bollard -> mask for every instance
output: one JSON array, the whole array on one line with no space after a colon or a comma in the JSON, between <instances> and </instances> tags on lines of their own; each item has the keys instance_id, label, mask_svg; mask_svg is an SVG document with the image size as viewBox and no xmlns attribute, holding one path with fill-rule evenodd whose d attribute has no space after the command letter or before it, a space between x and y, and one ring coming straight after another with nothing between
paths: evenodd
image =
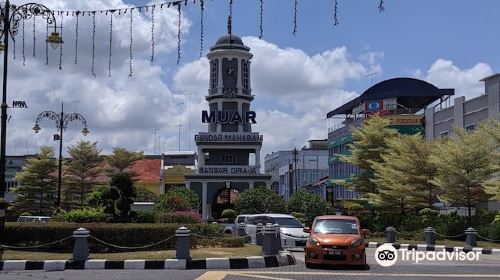
<instances>
[{"instance_id":1,"label":"bollard","mask_svg":"<svg viewBox=\"0 0 500 280\"><path fill-rule=\"evenodd\" d=\"M80 261L84 261L88 259L89 255L89 251L88 242L89 232L87 229L83 228L79 228L73 232L73 236L75 240L73 254L73 260Z\"/></svg>"},{"instance_id":2,"label":"bollard","mask_svg":"<svg viewBox=\"0 0 500 280\"><path fill-rule=\"evenodd\" d=\"M279 225L275 224L267 223L263 230L262 255L266 256L271 255L278 255L278 254L281 249L281 242Z\"/></svg>"},{"instance_id":3,"label":"bollard","mask_svg":"<svg viewBox=\"0 0 500 280\"><path fill-rule=\"evenodd\" d=\"M262 235L263 228L263 224L259 223L256 226L255 240L255 244L261 246L262 246L263 234Z\"/></svg>"},{"instance_id":4,"label":"bollard","mask_svg":"<svg viewBox=\"0 0 500 280\"><path fill-rule=\"evenodd\" d=\"M425 240L426 244L430 245L434 245L436 244L435 237L435 229L432 227L428 227L424 229Z\"/></svg>"},{"instance_id":5,"label":"bollard","mask_svg":"<svg viewBox=\"0 0 500 280\"><path fill-rule=\"evenodd\" d=\"M477 230L471 227L469 227L469 228L465 230L466 240L466 245L473 247L477 246Z\"/></svg>"},{"instance_id":6,"label":"bollard","mask_svg":"<svg viewBox=\"0 0 500 280\"><path fill-rule=\"evenodd\" d=\"M245 223L238 223L237 226L237 235L240 236L244 236L246 235L245 228L246 227Z\"/></svg>"},{"instance_id":7,"label":"bollard","mask_svg":"<svg viewBox=\"0 0 500 280\"><path fill-rule=\"evenodd\" d=\"M176 259L191 259L190 252L190 245L189 240L191 235L191 231L188 228L184 227L180 227L175 231L176 241Z\"/></svg>"},{"instance_id":8,"label":"bollard","mask_svg":"<svg viewBox=\"0 0 500 280\"><path fill-rule=\"evenodd\" d=\"M394 227L390 226L386 228L386 243L394 243L396 240L396 229Z\"/></svg>"}]
</instances>

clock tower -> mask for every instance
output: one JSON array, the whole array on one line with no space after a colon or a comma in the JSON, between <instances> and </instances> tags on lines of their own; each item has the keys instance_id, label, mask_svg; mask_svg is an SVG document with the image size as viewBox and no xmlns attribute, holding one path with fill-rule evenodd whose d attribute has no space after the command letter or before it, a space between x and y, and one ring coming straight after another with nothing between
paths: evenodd
<instances>
[{"instance_id":1,"label":"clock tower","mask_svg":"<svg viewBox=\"0 0 500 280\"><path fill-rule=\"evenodd\" d=\"M270 186L270 175L261 174L260 154L263 138L258 132L252 132L252 124L256 124L256 113L249 108L254 97L251 93L250 72L251 60L253 56L250 52L250 48L244 45L241 39L237 36L230 34L219 38L208 54L210 73L207 99L209 110L202 111L202 122L207 124L207 132L199 132L195 137L198 153L198 160L197 173L186 176L187 186L197 193L202 202L202 218L205 220L210 217L218 218L222 210L233 207L233 202L230 198L235 197L236 193L258 186ZM221 203L221 195L228 200Z\"/></svg>"}]
</instances>

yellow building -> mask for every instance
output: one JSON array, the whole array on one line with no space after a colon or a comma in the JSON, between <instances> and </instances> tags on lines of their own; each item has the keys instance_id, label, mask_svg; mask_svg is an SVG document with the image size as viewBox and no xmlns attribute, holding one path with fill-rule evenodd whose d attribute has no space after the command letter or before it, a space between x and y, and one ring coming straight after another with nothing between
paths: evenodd
<instances>
[{"instance_id":1,"label":"yellow building","mask_svg":"<svg viewBox=\"0 0 500 280\"><path fill-rule=\"evenodd\" d=\"M167 190L172 187L181 186L185 186L186 182L185 175L194 174L196 169L196 156L195 152L189 151L177 151L173 152L167 152L163 154L161 162L161 180L159 193L163 193Z\"/></svg>"}]
</instances>

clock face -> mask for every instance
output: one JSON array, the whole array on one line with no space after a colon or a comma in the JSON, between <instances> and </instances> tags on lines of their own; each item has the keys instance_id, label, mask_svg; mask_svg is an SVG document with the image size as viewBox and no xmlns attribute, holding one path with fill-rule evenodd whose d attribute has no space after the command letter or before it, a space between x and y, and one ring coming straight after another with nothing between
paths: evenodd
<instances>
[{"instance_id":1,"label":"clock face","mask_svg":"<svg viewBox=\"0 0 500 280\"><path fill-rule=\"evenodd\" d=\"M223 84L226 92L229 89L236 89L237 77L237 59L231 59L231 60L224 58L222 62Z\"/></svg>"}]
</instances>

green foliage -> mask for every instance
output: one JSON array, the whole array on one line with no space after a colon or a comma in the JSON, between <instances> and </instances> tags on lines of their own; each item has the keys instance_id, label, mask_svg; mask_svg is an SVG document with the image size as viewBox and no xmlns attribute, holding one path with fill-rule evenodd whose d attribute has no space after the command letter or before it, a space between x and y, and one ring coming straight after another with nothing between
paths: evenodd
<instances>
[{"instance_id":1,"label":"green foliage","mask_svg":"<svg viewBox=\"0 0 500 280\"><path fill-rule=\"evenodd\" d=\"M483 184L492 177L494 173L498 171L495 153L497 146L493 140L481 131L470 132L466 132L462 130L456 130L454 138L437 142L436 147L430 157L430 161L437 167L437 174L431 182L441 188L442 194L438 197L450 205L468 205L470 215L470 208L481 200L487 199L483 189Z\"/></svg>"},{"instance_id":2,"label":"green foliage","mask_svg":"<svg viewBox=\"0 0 500 280\"><path fill-rule=\"evenodd\" d=\"M14 192L17 193L15 200L9 209L19 213L20 212L27 212L36 213L39 215L45 215L50 214L57 196L56 191L57 178L53 175L57 169L57 163L54 157L53 149L50 147L42 146L38 157L27 159L26 163L22 171L17 173L16 179L22 181L22 185L14 189Z\"/></svg>"},{"instance_id":3,"label":"green foliage","mask_svg":"<svg viewBox=\"0 0 500 280\"><path fill-rule=\"evenodd\" d=\"M163 223L167 223L188 224L194 224L201 223L201 216L200 214L188 211L177 211L173 212L158 212L156 216L156 222Z\"/></svg>"},{"instance_id":4,"label":"green foliage","mask_svg":"<svg viewBox=\"0 0 500 280\"><path fill-rule=\"evenodd\" d=\"M432 142L426 142L420 134L413 135L403 135L390 139L387 143L387 149L385 153L380 155L382 161L372 163L372 167L374 172L374 178L372 181L377 185L377 193L370 194L372 202L380 209L386 211L403 213L416 210L426 206L431 207L436 195L437 188L431 181L436 174L437 168L429 159L433 149Z\"/></svg>"},{"instance_id":5,"label":"green foliage","mask_svg":"<svg viewBox=\"0 0 500 280\"><path fill-rule=\"evenodd\" d=\"M167 212L174 211L185 211L193 209L197 209L199 205L199 199L195 192L190 189L183 187L174 187L169 189L163 194L159 195L155 202L155 209L159 211Z\"/></svg>"},{"instance_id":6,"label":"green foliage","mask_svg":"<svg viewBox=\"0 0 500 280\"><path fill-rule=\"evenodd\" d=\"M113 154L107 157L106 156L106 161L112 166L117 168L120 172L123 172L125 168L127 168L132 163L137 160L143 159L144 155L142 151L138 152L128 150L124 148L115 147L117 148L113 148Z\"/></svg>"},{"instance_id":7,"label":"green foliage","mask_svg":"<svg viewBox=\"0 0 500 280\"><path fill-rule=\"evenodd\" d=\"M364 171L359 174L351 175L348 179L336 180L335 183L360 192L367 197L378 192L377 186L373 181L374 175L374 171L372 167L373 163L383 162L382 155L387 152L389 140L399 135L397 131L386 127L390 124L389 120L376 116L366 120L361 128L352 128L353 143L349 144L350 154L340 156L341 161L360 167Z\"/></svg>"},{"instance_id":8,"label":"green foliage","mask_svg":"<svg viewBox=\"0 0 500 280\"><path fill-rule=\"evenodd\" d=\"M306 218L305 214L298 212L291 212L291 215L301 222L301 223L306 224Z\"/></svg>"},{"instance_id":9,"label":"green foliage","mask_svg":"<svg viewBox=\"0 0 500 280\"><path fill-rule=\"evenodd\" d=\"M99 208L86 207L81 209L75 209L65 213L64 212L58 220L56 217L56 220L75 223L99 223L106 222L109 217L109 215L103 212L103 210Z\"/></svg>"},{"instance_id":10,"label":"green foliage","mask_svg":"<svg viewBox=\"0 0 500 280\"><path fill-rule=\"evenodd\" d=\"M137 195L135 199L135 201L142 202L154 202L158 197L159 196L155 193L143 187L136 187L136 191Z\"/></svg>"},{"instance_id":11,"label":"green foliage","mask_svg":"<svg viewBox=\"0 0 500 280\"><path fill-rule=\"evenodd\" d=\"M137 224L133 223L125 224L90 223L86 224L76 223L61 223L51 222L42 224L38 223L6 223L5 234L5 244L21 246L44 244L65 238L72 235L73 231L81 227L88 229L92 236L110 243L122 246L141 246L158 242L167 238L175 234L175 230L179 228L179 224ZM203 235L210 237L223 237L223 229L221 225L209 224L190 224L188 227L193 234ZM44 247L43 250L53 251L72 252L73 248L73 239L71 238L64 242L48 247ZM119 250L113 248L107 247L91 241L89 244L91 252L106 252ZM175 237L167 241L162 243L155 247L150 250L165 249L175 249ZM194 247L198 245L199 238L192 237L191 243ZM232 240L228 244L234 244Z\"/></svg>"},{"instance_id":12,"label":"green foliage","mask_svg":"<svg viewBox=\"0 0 500 280\"><path fill-rule=\"evenodd\" d=\"M422 224L426 227L431 226L435 226L435 224L439 215L439 211L438 210L434 210L430 208L425 208L419 211L422 218Z\"/></svg>"},{"instance_id":13,"label":"green foliage","mask_svg":"<svg viewBox=\"0 0 500 280\"><path fill-rule=\"evenodd\" d=\"M488 238L491 239L496 240L500 240L500 223L495 223L491 224L488 230Z\"/></svg>"},{"instance_id":14,"label":"green foliage","mask_svg":"<svg viewBox=\"0 0 500 280\"><path fill-rule=\"evenodd\" d=\"M320 196L300 190L293 194L288 201L287 205L290 212L295 212L304 213L305 217L304 218L306 224L311 224L315 217L322 215L329 214L331 210L330 208L330 204L322 199Z\"/></svg>"},{"instance_id":15,"label":"green foliage","mask_svg":"<svg viewBox=\"0 0 500 280\"><path fill-rule=\"evenodd\" d=\"M82 207L86 206L86 195L91 192L94 185L93 181L101 172L99 165L101 162L100 151L97 146L97 142L80 141L75 145L68 148L68 152L71 158L66 164L67 168L65 175L64 197L64 202L67 208Z\"/></svg>"},{"instance_id":16,"label":"green foliage","mask_svg":"<svg viewBox=\"0 0 500 280\"><path fill-rule=\"evenodd\" d=\"M156 212L154 211L138 211L137 214L135 221L137 223L153 223L155 222Z\"/></svg>"},{"instance_id":17,"label":"green foliage","mask_svg":"<svg viewBox=\"0 0 500 280\"><path fill-rule=\"evenodd\" d=\"M133 198L137 195L134 186L134 182L129 174L121 172L113 175L111 179L110 186L113 190L114 188L118 194L118 198L114 204L117 210L119 215L120 221L125 222L129 220L131 212L131 206L133 203Z\"/></svg>"},{"instance_id":18,"label":"green foliage","mask_svg":"<svg viewBox=\"0 0 500 280\"><path fill-rule=\"evenodd\" d=\"M235 209L238 213L247 214L272 213L287 213L286 202L273 191L265 187L257 187L255 188L246 190L240 193L236 201L235 205Z\"/></svg>"},{"instance_id":19,"label":"green foliage","mask_svg":"<svg viewBox=\"0 0 500 280\"><path fill-rule=\"evenodd\" d=\"M227 218L229 224L230 223L234 223L235 219L237 215L235 211L232 209L224 209L221 215L222 218Z\"/></svg>"},{"instance_id":20,"label":"green foliage","mask_svg":"<svg viewBox=\"0 0 500 280\"><path fill-rule=\"evenodd\" d=\"M491 139L495 148L492 152L494 157L493 165L496 170L500 170L500 121L493 119L483 123L480 127L480 133L485 135L483 136ZM493 177L484 183L485 192L493 196L493 199L500 200L500 182L498 175Z\"/></svg>"}]
</instances>

